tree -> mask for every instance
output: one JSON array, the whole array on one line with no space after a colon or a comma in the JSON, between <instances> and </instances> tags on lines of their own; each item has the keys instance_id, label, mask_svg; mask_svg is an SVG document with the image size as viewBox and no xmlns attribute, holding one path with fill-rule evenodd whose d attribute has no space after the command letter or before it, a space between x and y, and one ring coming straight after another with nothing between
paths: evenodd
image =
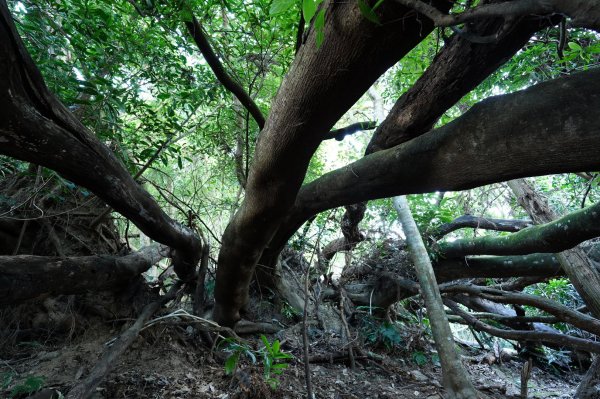
<instances>
[{"instance_id":1,"label":"tree","mask_svg":"<svg viewBox=\"0 0 600 399\"><path fill-rule=\"evenodd\" d=\"M251 10L241 4L200 6L194 2L180 7L127 1L69 8L59 1L55 7L66 21L72 9L94 19L121 40L128 50L148 53L146 59L108 45L110 38L100 30L90 29L96 54L106 49L118 62L97 63L93 69L83 62L68 72L75 82L84 81L86 90L74 90L66 99L86 106L66 108L50 90L36 64L55 63L50 55L38 52L33 60L10 14L21 6L0 1L0 102L0 153L49 168L75 183L87 188L154 240L171 248L175 271L184 282L193 283L204 243L191 229L193 212L188 208L188 227L174 221L136 180L156 158L168 163L167 149L186 136L190 119L202 126L202 118L194 117L200 102L209 99L202 109L222 112L219 102L238 101L230 115L226 138L218 137L222 121L207 122L206 130L217 133L194 144L208 153L222 147L223 159L235 164L235 175L242 188L237 193L231 218L220 239L213 318L222 325L234 326L246 304L257 264L276 269L278 256L290 237L306 222L325 210L351 205L361 217L349 218L356 226L364 213L362 202L399 195L466 189L527 176L595 170L600 166L596 149L600 141L600 122L592 115L600 106L600 71L596 69L560 74L574 61L564 58L547 79L528 79L500 91L500 79L490 85L503 94L479 101L451 122L444 113L478 87L543 29L569 21L596 31L583 33L590 43L600 29L600 11L595 1L553 2L518 0L506 5L498 0L460 12L460 6L444 0L430 2L390 0L370 5L364 2L318 2L307 0L299 24L292 2L258 2ZM323 139L351 134L356 128L331 131L344 115L385 72L429 40L436 26L452 26L450 38L443 29L438 35L446 41L423 73L397 100L388 116L375 130L363 158L304 183L310 163ZM222 25L226 28L237 11L248 26L257 26L269 9L288 15L282 24L282 38L267 32L269 51L244 50L252 39L238 39L229 55L224 42L210 36L204 23L211 23L206 15L218 7ZM125 104L111 104L112 123L96 123L96 136L81 121L94 121L93 100L131 96L126 105L134 118L123 118ZM129 78L124 71L138 73L154 84L156 104L143 102L143 86L129 92L115 83ZM130 149L145 165L118 158L102 141L125 142L124 133L131 133ZM26 10L42 10L38 16L32 11L23 18L51 31L65 30L56 20L44 26L44 9L27 3ZM128 43L131 25L140 28L161 51ZM78 59L85 49L66 33L56 47L73 49L65 58ZM140 131L155 132L165 126L173 131L160 140L147 140ZM193 52L192 42L202 54L206 63L190 63L183 51ZM182 88L177 94L170 94L171 86L159 79L162 72ZM532 266L513 270L513 277L542 272ZM160 73L150 73L152 68L136 68L150 59L164 61L155 64ZM281 58L269 53L280 40ZM184 166L180 152L173 148L180 170ZM578 43L572 50L582 57L586 53ZM129 125L117 135L112 125ZM282 70L276 78L268 73L269 68ZM231 61L236 55L247 63ZM498 272L488 266L487 275ZM246 77L250 68L257 73Z\"/></svg>"}]
</instances>

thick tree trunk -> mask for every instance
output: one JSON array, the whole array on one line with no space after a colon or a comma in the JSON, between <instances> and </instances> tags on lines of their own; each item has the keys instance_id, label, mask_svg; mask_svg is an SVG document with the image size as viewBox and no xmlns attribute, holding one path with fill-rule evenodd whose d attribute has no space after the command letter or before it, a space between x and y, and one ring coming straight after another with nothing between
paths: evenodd
<instances>
[{"instance_id":1,"label":"thick tree trunk","mask_svg":"<svg viewBox=\"0 0 600 399\"><path fill-rule=\"evenodd\" d=\"M270 111L268 120L259 137L246 188L246 198L224 233L222 247L219 255L215 296L216 301L213 318L224 325L232 325L240 318L239 311L247 301L249 284L259 257L293 204L306 172L309 160L325 135L339 119L360 97L378 77L407 53L431 31L432 26L408 9L387 1L381 5L381 25L374 24L364 17L356 2L337 2L329 1L324 4L327 14L324 30L325 39L321 47L316 48L316 31L312 29L283 82ZM450 3L441 1L442 9L447 10Z\"/></svg>"},{"instance_id":2,"label":"thick tree trunk","mask_svg":"<svg viewBox=\"0 0 600 399\"><path fill-rule=\"evenodd\" d=\"M68 179L89 189L108 204L129 219L151 238L175 249L173 258L176 270L181 278L188 279L194 276L194 267L200 257L201 241L192 231L177 223L164 213L156 202L133 178L106 146L93 136L47 88L39 71L27 52L16 30L7 6L4 0L0 0L0 106L0 153L50 168L58 172Z\"/></svg>"},{"instance_id":3,"label":"thick tree trunk","mask_svg":"<svg viewBox=\"0 0 600 399\"><path fill-rule=\"evenodd\" d=\"M565 273L594 316L600 318L600 273L591 262L589 258L580 247L574 247L556 255ZM535 223L548 223L556 219L556 215L550 208L545 200L524 180L513 180L508 183L519 202ZM586 219L590 217L594 218L600 213L599 204L579 211L570 215L578 215L591 209L589 213L583 214ZM575 223L565 223L561 227L566 231L576 230L579 226ZM562 219L568 219L570 214L550 224L558 223ZM559 247L557 251L564 249Z\"/></svg>"},{"instance_id":4,"label":"thick tree trunk","mask_svg":"<svg viewBox=\"0 0 600 399\"><path fill-rule=\"evenodd\" d=\"M55 257L22 255L12 256L0 256L0 305L14 304L43 295L49 294L53 295L78 294L90 291L113 290L124 286L133 278L137 276L168 255L168 248L158 245L151 245L131 254L122 257L114 256Z\"/></svg>"},{"instance_id":5,"label":"thick tree trunk","mask_svg":"<svg viewBox=\"0 0 600 399\"><path fill-rule=\"evenodd\" d=\"M440 359L443 375L443 384L447 391L449 397L459 399L477 399L479 396L471 383L456 351L452 334L430 259L410 210L406 197L395 197L394 204L406 236L406 240L415 268L430 321L433 336Z\"/></svg>"}]
</instances>

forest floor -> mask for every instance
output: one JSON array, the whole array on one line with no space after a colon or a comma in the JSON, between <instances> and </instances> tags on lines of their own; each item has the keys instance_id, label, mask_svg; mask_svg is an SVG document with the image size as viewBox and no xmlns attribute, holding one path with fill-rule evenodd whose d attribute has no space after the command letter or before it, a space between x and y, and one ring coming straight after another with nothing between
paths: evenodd
<instances>
[{"instance_id":1,"label":"forest floor","mask_svg":"<svg viewBox=\"0 0 600 399\"><path fill-rule=\"evenodd\" d=\"M250 356L241 356L234 375L226 375L223 363L223 352L205 347L197 336L190 335L191 327L169 324L157 325L143 331L127 352L117 359L112 371L91 396L96 399L129 398L306 398L306 384L304 374L301 323L268 337L271 342L280 339L282 349L294 356L286 370L278 378L277 388L273 389L266 384L259 352L254 352L258 357L253 365ZM327 362L311 364L312 385L317 398L419 398L444 399L440 367L430 361L436 356L429 350L421 355L424 360L417 365L414 354L400 351L391 352L373 351L373 359L357 356L356 368L352 371L348 364ZM15 342L10 357L0 353L0 398L24 398L28 395L11 395L12 391L38 377L43 378L43 388L52 388L66 395L70 388L88 374L108 347L108 343L119 334L121 326L99 323L88 327L71 338L54 336L44 342L40 340ZM515 359L498 364L488 364L489 353L477 350L463 353L463 359L475 385L491 398L519 398L520 376L523 360ZM574 372L560 374L534 367L529 384L529 398L571 398L581 376ZM325 335L311 341L311 355L325 355L343 348ZM260 339L254 336L248 338L248 347L261 348Z\"/></svg>"}]
</instances>

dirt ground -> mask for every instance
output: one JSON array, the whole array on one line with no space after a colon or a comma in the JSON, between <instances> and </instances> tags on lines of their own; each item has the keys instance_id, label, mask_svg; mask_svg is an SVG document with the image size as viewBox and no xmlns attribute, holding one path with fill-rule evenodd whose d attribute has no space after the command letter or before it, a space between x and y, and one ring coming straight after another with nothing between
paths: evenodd
<instances>
[{"instance_id":1,"label":"dirt ground","mask_svg":"<svg viewBox=\"0 0 600 399\"><path fill-rule=\"evenodd\" d=\"M220 398L306 398L301 331L299 324L268 337L269 341L280 340L282 349L294 356L288 368L277 378L275 390L265 383L262 361L258 357L253 365L251 357L242 355L233 375L226 375L223 360L226 354L222 350L205 348L190 326L168 324L155 326L145 329L128 351L117 360L113 370L94 393L93 398ZM311 376L316 398L338 399L345 398L417 398L444 399L440 366L431 362L432 353L426 353L420 367L409 354L398 351L390 353L381 350L371 359L358 356L355 370L351 370L348 364L339 362L310 364ZM86 330L73 337L53 338L43 342L39 340L16 342L10 354L0 354L0 397L9 398L14 388L31 377L43 377L43 387L55 389L65 395L73 385L85 378L122 327L99 324L88 326ZM516 359L500 364L487 364L485 352L465 353L463 358L474 384L491 398L519 398L520 374L523 361ZM560 374L534 367L529 384L529 398L571 398L580 377L577 373ZM327 353L342 347L334 340L321 339L311 341L311 354L327 357ZM256 350L262 346L257 336L248 336L248 341ZM12 395L19 399L28 395Z\"/></svg>"}]
</instances>

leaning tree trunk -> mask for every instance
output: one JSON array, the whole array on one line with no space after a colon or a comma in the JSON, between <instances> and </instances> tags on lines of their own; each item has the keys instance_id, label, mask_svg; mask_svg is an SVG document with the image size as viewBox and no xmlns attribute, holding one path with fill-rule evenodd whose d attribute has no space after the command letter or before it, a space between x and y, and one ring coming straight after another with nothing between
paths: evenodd
<instances>
[{"instance_id":1,"label":"leaning tree trunk","mask_svg":"<svg viewBox=\"0 0 600 399\"><path fill-rule=\"evenodd\" d=\"M471 383L456 351L452 334L430 259L408 205L407 198L403 196L394 198L394 205L398 213L406 238L407 243L420 285L430 321L433 335L439 355L442 368L444 386L448 392L450 398L478 399L479 395Z\"/></svg>"},{"instance_id":2,"label":"leaning tree trunk","mask_svg":"<svg viewBox=\"0 0 600 399\"><path fill-rule=\"evenodd\" d=\"M378 10L381 14L381 25L373 23L364 17L356 2L342 2L326 1L323 6L328 14L323 31L325 39L320 48L316 44L316 30L312 29L298 53L274 100L267 122L258 139L254 158L247 181L244 201L224 233L218 261L213 318L222 324L233 325L240 317L239 312L247 302L249 286L257 261L292 206L305 176L309 161L326 134L340 118L385 71L405 55L433 29L432 24L394 2L384 2ZM451 3L444 1L433 1L446 11Z\"/></svg>"},{"instance_id":3,"label":"leaning tree trunk","mask_svg":"<svg viewBox=\"0 0 600 399\"><path fill-rule=\"evenodd\" d=\"M590 311L595 317L600 318L600 273L594 266L581 247L578 246L556 254L558 260L565 273L569 278L573 285L588 307ZM550 208L546 200L538 193L523 179L508 181L509 186L517 198L519 203L526 211L534 222L539 224L549 223L558 217ZM569 229L569 224L565 223L565 229Z\"/></svg>"},{"instance_id":4,"label":"leaning tree trunk","mask_svg":"<svg viewBox=\"0 0 600 399\"><path fill-rule=\"evenodd\" d=\"M12 157L47 167L56 171L68 179L87 188L131 221L150 237L174 249L173 257L175 270L182 279L187 280L194 276L195 266L200 257L201 245L200 239L194 232L170 218L160 207L153 197L138 184L110 150L79 122L75 116L49 91L40 72L35 65L17 32L5 0L0 0L0 77L0 153Z\"/></svg>"}]
</instances>

